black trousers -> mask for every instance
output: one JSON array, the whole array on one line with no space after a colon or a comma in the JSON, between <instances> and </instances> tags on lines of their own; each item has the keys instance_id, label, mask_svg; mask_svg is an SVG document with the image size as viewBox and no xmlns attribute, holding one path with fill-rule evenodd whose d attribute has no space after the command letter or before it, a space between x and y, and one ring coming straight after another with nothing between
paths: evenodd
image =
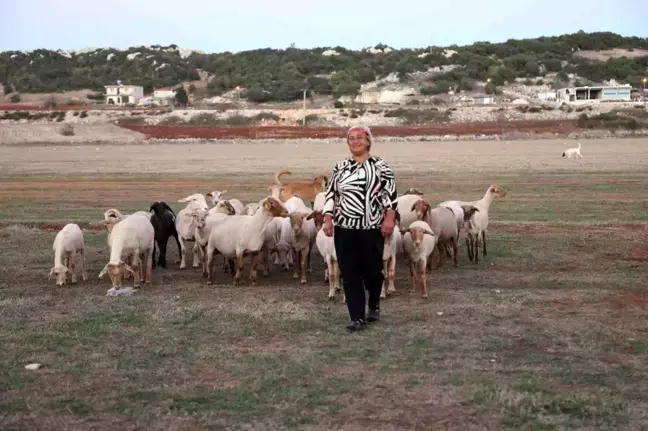
<instances>
[{"instance_id":1,"label":"black trousers","mask_svg":"<svg viewBox=\"0 0 648 431\"><path fill-rule=\"evenodd\" d=\"M380 296L384 277L382 272L383 268L383 259L384 239L380 229L364 230L346 229L335 225L334 230L334 242L348 308L351 320L366 319L365 312L365 287L368 292L368 304L369 310L376 311L380 309Z\"/></svg>"}]
</instances>

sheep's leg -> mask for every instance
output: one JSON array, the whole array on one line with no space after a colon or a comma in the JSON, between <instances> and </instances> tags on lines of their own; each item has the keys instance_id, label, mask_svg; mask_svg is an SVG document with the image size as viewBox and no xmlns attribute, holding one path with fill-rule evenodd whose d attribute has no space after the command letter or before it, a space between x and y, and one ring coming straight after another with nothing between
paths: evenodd
<instances>
[{"instance_id":1,"label":"sheep's leg","mask_svg":"<svg viewBox=\"0 0 648 431\"><path fill-rule=\"evenodd\" d=\"M388 259L383 259L383 267L384 275L380 297L381 299L385 299L387 296L387 289L386 287L388 283L388 279L387 275L388 271Z\"/></svg>"},{"instance_id":2,"label":"sheep's leg","mask_svg":"<svg viewBox=\"0 0 648 431\"><path fill-rule=\"evenodd\" d=\"M299 251L294 248L292 248L292 253L294 265L294 269L293 278L295 278L295 279L299 277L299 269L300 255L300 251Z\"/></svg>"},{"instance_id":3,"label":"sheep's leg","mask_svg":"<svg viewBox=\"0 0 648 431\"><path fill-rule=\"evenodd\" d=\"M241 274L244 268L243 260L244 256L243 252L239 252L241 253L237 253L236 270L233 283L235 287L236 286L239 285Z\"/></svg>"},{"instance_id":4,"label":"sheep's leg","mask_svg":"<svg viewBox=\"0 0 648 431\"><path fill-rule=\"evenodd\" d=\"M76 266L76 253L74 252L70 252L69 255L69 265L68 265L71 278L71 283L75 284L77 283Z\"/></svg>"},{"instance_id":5,"label":"sheep's leg","mask_svg":"<svg viewBox=\"0 0 648 431\"><path fill-rule=\"evenodd\" d=\"M426 267L425 262L420 262L418 275L420 279L421 288L421 292L422 298L427 298L428 296L427 286L426 279Z\"/></svg>"},{"instance_id":6,"label":"sheep's leg","mask_svg":"<svg viewBox=\"0 0 648 431\"><path fill-rule=\"evenodd\" d=\"M311 258L312 245L309 245L309 247L307 251L307 269L308 273L312 273Z\"/></svg>"},{"instance_id":7,"label":"sheep's leg","mask_svg":"<svg viewBox=\"0 0 648 431\"><path fill-rule=\"evenodd\" d=\"M451 244L447 243L446 243L445 248L446 257L451 258L452 256L451 251L452 253Z\"/></svg>"},{"instance_id":8,"label":"sheep's leg","mask_svg":"<svg viewBox=\"0 0 648 431\"><path fill-rule=\"evenodd\" d=\"M182 248L181 245L177 231L174 229L172 233L176 241L178 249L178 253L180 256ZM181 261L178 257L175 261L175 263L180 263Z\"/></svg>"},{"instance_id":9,"label":"sheep's leg","mask_svg":"<svg viewBox=\"0 0 648 431\"><path fill-rule=\"evenodd\" d=\"M131 267L134 273L133 275L134 281L134 288L138 288L140 287L141 275L140 270L139 253L135 253L131 263Z\"/></svg>"},{"instance_id":10,"label":"sheep's leg","mask_svg":"<svg viewBox=\"0 0 648 431\"><path fill-rule=\"evenodd\" d=\"M411 285L411 291L414 292L416 287L415 268L415 262L412 260L410 260L409 265L409 270Z\"/></svg>"},{"instance_id":11,"label":"sheep's leg","mask_svg":"<svg viewBox=\"0 0 648 431\"><path fill-rule=\"evenodd\" d=\"M483 250L483 256L487 256L487 252L486 237L486 231L482 231Z\"/></svg>"},{"instance_id":12,"label":"sheep's leg","mask_svg":"<svg viewBox=\"0 0 648 431\"><path fill-rule=\"evenodd\" d=\"M186 265L186 242L184 238L185 237L179 236L180 250L181 263L180 264L180 269L185 269Z\"/></svg>"},{"instance_id":13,"label":"sheep's leg","mask_svg":"<svg viewBox=\"0 0 648 431\"><path fill-rule=\"evenodd\" d=\"M145 252L146 260L146 279L145 283L147 284L151 284L152 282L152 268L153 260L152 255L150 251Z\"/></svg>"},{"instance_id":14,"label":"sheep's leg","mask_svg":"<svg viewBox=\"0 0 648 431\"><path fill-rule=\"evenodd\" d=\"M227 262L229 267L229 272L232 277L234 276L236 272L235 267L235 261L232 259L227 259L223 256L224 260L225 258Z\"/></svg>"},{"instance_id":15,"label":"sheep's leg","mask_svg":"<svg viewBox=\"0 0 648 431\"><path fill-rule=\"evenodd\" d=\"M308 268L309 262L309 258L310 254L308 250L301 249L300 254L300 274L301 272L300 284L304 284L307 283L306 273Z\"/></svg>"},{"instance_id":16,"label":"sheep's leg","mask_svg":"<svg viewBox=\"0 0 648 431\"><path fill-rule=\"evenodd\" d=\"M395 284L394 286L395 278L395 274L396 260L394 255L392 255L388 260L388 273L387 273L389 281L387 292L389 295L395 292Z\"/></svg>"},{"instance_id":17,"label":"sheep's leg","mask_svg":"<svg viewBox=\"0 0 648 431\"><path fill-rule=\"evenodd\" d=\"M332 266L332 272L334 273L329 275L333 277L335 289L336 291L340 291L342 295L342 303L346 303L346 299L345 294L343 289L341 289L340 283L341 281L339 264L338 264L337 260L332 260L333 265Z\"/></svg>"},{"instance_id":18,"label":"sheep's leg","mask_svg":"<svg viewBox=\"0 0 648 431\"><path fill-rule=\"evenodd\" d=\"M79 250L81 262L82 279L83 281L87 281L87 262L85 256L85 249L83 248Z\"/></svg>"},{"instance_id":19,"label":"sheep's leg","mask_svg":"<svg viewBox=\"0 0 648 431\"><path fill-rule=\"evenodd\" d=\"M468 233L466 237L465 241L467 252L470 262L473 262L473 258L472 241L472 237L470 233Z\"/></svg>"},{"instance_id":20,"label":"sheep's leg","mask_svg":"<svg viewBox=\"0 0 648 431\"><path fill-rule=\"evenodd\" d=\"M152 258L153 256L153 266L155 269L156 265L155 259L156 253L156 244L159 242L156 240L154 240L153 245ZM161 251L160 252L161 254Z\"/></svg>"},{"instance_id":21,"label":"sheep's leg","mask_svg":"<svg viewBox=\"0 0 648 431\"><path fill-rule=\"evenodd\" d=\"M458 253L459 255L458 246L458 237L454 236L452 240L453 255L454 267L458 267L459 261Z\"/></svg>"},{"instance_id":22,"label":"sheep's leg","mask_svg":"<svg viewBox=\"0 0 648 431\"><path fill-rule=\"evenodd\" d=\"M329 267L327 264L327 260L325 257L324 260L325 267L324 274L324 283L328 283L331 276Z\"/></svg>"},{"instance_id":23,"label":"sheep's leg","mask_svg":"<svg viewBox=\"0 0 648 431\"><path fill-rule=\"evenodd\" d=\"M479 250L481 243L481 234L479 233L475 235L474 236L474 253L475 263L479 263Z\"/></svg>"},{"instance_id":24,"label":"sheep's leg","mask_svg":"<svg viewBox=\"0 0 648 431\"><path fill-rule=\"evenodd\" d=\"M202 259L201 252L197 237L196 238L194 245L192 249L193 255L192 267L195 268L199 267L201 263Z\"/></svg>"},{"instance_id":25,"label":"sheep's leg","mask_svg":"<svg viewBox=\"0 0 648 431\"><path fill-rule=\"evenodd\" d=\"M437 268L438 269L439 269L443 266L446 249L445 248L445 243L443 244L437 244L438 257ZM432 259L429 260L432 261Z\"/></svg>"},{"instance_id":26,"label":"sheep's leg","mask_svg":"<svg viewBox=\"0 0 648 431\"><path fill-rule=\"evenodd\" d=\"M326 264L330 274L331 274L328 281L329 285L329 292L328 296L329 300L333 299L335 295L335 283L334 276L332 275L334 271L333 266L334 265L333 260L331 256L327 256L326 260Z\"/></svg>"},{"instance_id":27,"label":"sheep's leg","mask_svg":"<svg viewBox=\"0 0 648 431\"><path fill-rule=\"evenodd\" d=\"M222 256L223 258L222 266L224 274L225 273L227 273L230 269L229 263L227 258L224 256Z\"/></svg>"},{"instance_id":28,"label":"sheep's leg","mask_svg":"<svg viewBox=\"0 0 648 431\"><path fill-rule=\"evenodd\" d=\"M251 285L256 286L257 278L257 268L259 253L258 251L254 251L256 252L251 252L251 266L249 278Z\"/></svg>"},{"instance_id":29,"label":"sheep's leg","mask_svg":"<svg viewBox=\"0 0 648 431\"><path fill-rule=\"evenodd\" d=\"M157 245L159 245L160 253L158 262L158 266L163 267L161 268L166 268L166 253L167 249L168 237L164 237L160 244ZM152 256L152 259L155 260L155 256Z\"/></svg>"},{"instance_id":30,"label":"sheep's leg","mask_svg":"<svg viewBox=\"0 0 648 431\"><path fill-rule=\"evenodd\" d=\"M262 257L263 263L263 276L265 277L269 276L270 272L269 265L269 247L265 246L263 248L262 254L263 253Z\"/></svg>"},{"instance_id":31,"label":"sheep's leg","mask_svg":"<svg viewBox=\"0 0 648 431\"><path fill-rule=\"evenodd\" d=\"M214 257L214 249L208 245L207 248L206 266L207 274L207 284L210 285L212 284L213 265Z\"/></svg>"}]
</instances>

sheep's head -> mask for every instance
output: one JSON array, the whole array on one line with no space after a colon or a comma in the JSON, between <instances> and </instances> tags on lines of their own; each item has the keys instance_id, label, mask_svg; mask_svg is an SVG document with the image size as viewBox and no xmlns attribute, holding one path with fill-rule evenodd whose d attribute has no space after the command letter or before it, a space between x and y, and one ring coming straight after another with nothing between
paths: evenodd
<instances>
[{"instance_id":1,"label":"sheep's head","mask_svg":"<svg viewBox=\"0 0 648 431\"><path fill-rule=\"evenodd\" d=\"M311 212L306 218L306 220L314 220L315 226L318 231L323 227L324 221L324 216L322 211L319 210Z\"/></svg>"},{"instance_id":2,"label":"sheep's head","mask_svg":"<svg viewBox=\"0 0 648 431\"><path fill-rule=\"evenodd\" d=\"M112 282L112 287L117 288L122 288L122 278L124 278L125 273L128 272L134 275L134 270L122 260L117 263L108 263L99 274L100 279L104 277L107 272Z\"/></svg>"},{"instance_id":3,"label":"sheep's head","mask_svg":"<svg viewBox=\"0 0 648 431\"><path fill-rule=\"evenodd\" d=\"M461 207L464 213L464 222L466 222L471 219L475 212L479 212L479 210L477 207L470 205L461 206Z\"/></svg>"},{"instance_id":4,"label":"sheep's head","mask_svg":"<svg viewBox=\"0 0 648 431\"><path fill-rule=\"evenodd\" d=\"M270 214L274 217L288 217L289 213L283 204L278 200L270 196L263 200L263 207L264 211Z\"/></svg>"},{"instance_id":5,"label":"sheep's head","mask_svg":"<svg viewBox=\"0 0 648 431\"><path fill-rule=\"evenodd\" d=\"M431 205L423 199L416 201L412 206L410 210L416 214L418 220L424 220L429 213L431 209Z\"/></svg>"},{"instance_id":6,"label":"sheep's head","mask_svg":"<svg viewBox=\"0 0 648 431\"><path fill-rule=\"evenodd\" d=\"M421 196L425 194L419 190L415 188L410 188L406 190L403 195L417 195Z\"/></svg>"},{"instance_id":7,"label":"sheep's head","mask_svg":"<svg viewBox=\"0 0 648 431\"><path fill-rule=\"evenodd\" d=\"M259 208L259 203L247 203L245 207L247 216L248 215L254 215L257 211Z\"/></svg>"},{"instance_id":8,"label":"sheep's head","mask_svg":"<svg viewBox=\"0 0 648 431\"><path fill-rule=\"evenodd\" d=\"M56 266L52 268L51 268L48 279L48 281L50 280L52 276L56 276L56 285L58 286L62 286L66 284L67 275L69 272L68 268L64 266Z\"/></svg>"},{"instance_id":9,"label":"sheep's head","mask_svg":"<svg viewBox=\"0 0 648 431\"><path fill-rule=\"evenodd\" d=\"M199 193L196 193L184 198L177 201L187 203L187 209L201 209L207 212L209 208L206 201L205 196Z\"/></svg>"},{"instance_id":10,"label":"sheep's head","mask_svg":"<svg viewBox=\"0 0 648 431\"><path fill-rule=\"evenodd\" d=\"M295 236L299 236L302 230L304 221L309 217L310 213L290 213L289 216L292 229Z\"/></svg>"},{"instance_id":11,"label":"sheep's head","mask_svg":"<svg viewBox=\"0 0 648 431\"><path fill-rule=\"evenodd\" d=\"M124 218L124 216L118 210L113 208L105 211L104 214L104 219L103 223L106 227L109 234L116 224Z\"/></svg>"},{"instance_id":12,"label":"sheep's head","mask_svg":"<svg viewBox=\"0 0 648 431\"><path fill-rule=\"evenodd\" d=\"M421 247L424 239L424 235L430 235L434 238L435 236L433 232L427 229L419 227L411 227L401 230L401 234L405 235L405 234L409 233L411 238L414 249L417 250Z\"/></svg>"},{"instance_id":13,"label":"sheep's head","mask_svg":"<svg viewBox=\"0 0 648 431\"><path fill-rule=\"evenodd\" d=\"M236 212L234 208L231 203L227 200L222 200L216 203L215 207L214 211L228 215L234 215Z\"/></svg>"},{"instance_id":14,"label":"sheep's head","mask_svg":"<svg viewBox=\"0 0 648 431\"><path fill-rule=\"evenodd\" d=\"M193 211L187 211L185 214L192 219L192 223L194 227L200 229L205 229L206 225L207 212L202 210L195 210Z\"/></svg>"},{"instance_id":15,"label":"sheep's head","mask_svg":"<svg viewBox=\"0 0 648 431\"><path fill-rule=\"evenodd\" d=\"M495 196L500 198L504 198L506 196L507 192L500 186L496 184L494 184L490 186L489 192Z\"/></svg>"},{"instance_id":16,"label":"sheep's head","mask_svg":"<svg viewBox=\"0 0 648 431\"><path fill-rule=\"evenodd\" d=\"M222 200L222 196L227 192L227 190L223 190L221 191L215 191L209 192L204 195L206 199L210 200L214 205Z\"/></svg>"}]
</instances>

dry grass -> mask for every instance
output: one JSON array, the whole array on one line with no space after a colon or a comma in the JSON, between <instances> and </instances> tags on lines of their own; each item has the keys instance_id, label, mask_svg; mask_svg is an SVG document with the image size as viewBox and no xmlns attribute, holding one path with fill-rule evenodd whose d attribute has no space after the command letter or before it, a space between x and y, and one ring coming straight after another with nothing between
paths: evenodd
<instances>
[{"instance_id":1,"label":"dry grass","mask_svg":"<svg viewBox=\"0 0 648 431\"><path fill-rule=\"evenodd\" d=\"M95 148L82 146L75 152L62 148L38 159L33 148L0 148L0 168L5 177L0 186L0 219L10 226L0 229L3 244L0 294L0 428L15 429L347 429L639 429L648 426L648 368L646 266L648 158L645 140L607 142L583 141L584 160L559 160L563 142L378 143L375 150L394 165L401 190L416 185L434 202L452 197L479 198L490 183L500 183L510 194L494 203L488 257L477 266L469 263L462 243L460 267L435 270L429 278L430 299L424 300L409 292L402 262L397 269L397 294L383 303L383 320L361 334L345 334L346 306L327 301L321 261L315 256L308 285L302 286L278 268L257 286L230 287L230 277L219 271L215 288L206 286L197 269L178 270L176 244L169 244L169 270L155 269L153 285L128 298L104 298L109 282L95 278L108 258L104 232L86 232L90 281L61 289L46 281L52 262L51 246L55 233L20 226L26 220L36 222L99 221L104 208L145 209L154 200L164 199L178 209L177 199L190 193L222 188L245 201L260 199L276 168L289 166L300 179L311 177L345 154L343 144L298 144L271 143L196 145L123 146L119 157L92 157ZM156 179L149 174L170 167L173 175ZM25 363L43 362L41 371L25 371ZM189 168L195 163L203 167L200 177Z\"/></svg>"},{"instance_id":2,"label":"dry grass","mask_svg":"<svg viewBox=\"0 0 648 431\"><path fill-rule=\"evenodd\" d=\"M620 48L614 48L616 49L601 50L597 51L587 50L578 51L573 54L574 56L584 58L590 60L600 61L604 62L610 59L623 57L632 58L648 56L648 50L642 49L634 49L630 51Z\"/></svg>"}]
</instances>

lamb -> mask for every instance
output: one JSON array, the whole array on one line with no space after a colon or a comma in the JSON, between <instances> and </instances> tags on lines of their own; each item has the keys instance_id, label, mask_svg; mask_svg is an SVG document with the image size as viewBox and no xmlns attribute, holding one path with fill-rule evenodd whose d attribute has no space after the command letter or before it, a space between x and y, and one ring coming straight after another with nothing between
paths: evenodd
<instances>
[{"instance_id":1,"label":"lamb","mask_svg":"<svg viewBox=\"0 0 648 431\"><path fill-rule=\"evenodd\" d=\"M322 229L324 222L324 217L321 209L313 212L307 218L307 220L313 220L317 231L316 240L316 245L320 254L324 259L326 266L327 280L329 284L329 291L328 298L333 300L337 291L342 292L342 302L346 302L344 292L340 287L340 271L333 236L327 237Z\"/></svg>"},{"instance_id":2,"label":"lamb","mask_svg":"<svg viewBox=\"0 0 648 431\"><path fill-rule=\"evenodd\" d=\"M152 254L155 238L154 228L147 216L131 215L113 226L110 259L98 276L101 280L107 272L112 282L112 288L121 289L123 273L130 272L134 277L134 287L139 289L140 281L150 285L152 278ZM132 255L132 265L127 264L124 259L128 258Z\"/></svg>"},{"instance_id":3,"label":"lamb","mask_svg":"<svg viewBox=\"0 0 648 431\"><path fill-rule=\"evenodd\" d=\"M229 204L235 209L236 213L236 215L245 215L246 213L246 209L244 204L238 199L228 199Z\"/></svg>"},{"instance_id":4,"label":"lamb","mask_svg":"<svg viewBox=\"0 0 648 431\"><path fill-rule=\"evenodd\" d=\"M54 274L56 277L56 285L61 286L65 285L69 274L72 283L77 283L77 277L75 272L76 266L76 255L79 254L80 258L82 277L83 281L87 281L87 266L85 258L84 236L82 231L78 225L74 223L68 223L56 235L53 243L54 259L54 265L51 269L49 274L48 281Z\"/></svg>"},{"instance_id":5,"label":"lamb","mask_svg":"<svg viewBox=\"0 0 648 431\"><path fill-rule=\"evenodd\" d=\"M436 245L437 238L432 231L429 225L425 221L417 220L410 224L408 228L401 230L403 245L404 249L409 261L409 271L411 282L411 292L415 291L417 273L420 280L421 290L421 294L424 299L428 297L426 277L426 272L427 260L432 253Z\"/></svg>"},{"instance_id":6,"label":"lamb","mask_svg":"<svg viewBox=\"0 0 648 431\"><path fill-rule=\"evenodd\" d=\"M488 212L493 201L497 197L504 198L507 193L501 186L494 184L488 188L482 199L470 202L462 201L446 201L438 205L447 206L458 204L463 207L472 206L476 207L478 211L467 218L468 214L464 214L465 223L463 226L467 233L466 244L470 261L474 261L471 255L475 256L475 263L478 263L478 248L483 240L483 256L487 256L486 239L486 233L489 219ZM467 208L463 208L464 212Z\"/></svg>"},{"instance_id":7,"label":"lamb","mask_svg":"<svg viewBox=\"0 0 648 431\"><path fill-rule=\"evenodd\" d=\"M213 225L224 217L230 215L234 215L235 211L232 205L227 201L219 201L216 205L207 212L200 209L186 213L186 215L193 218L193 224L195 227L194 235L195 241L193 252L195 257L200 252L200 259L202 263L203 271L203 276L207 276L206 259L206 248ZM227 267L227 262L224 260L224 266Z\"/></svg>"},{"instance_id":8,"label":"lamb","mask_svg":"<svg viewBox=\"0 0 648 431\"><path fill-rule=\"evenodd\" d=\"M219 202L223 200L223 196L227 191L228 190L224 190L220 191L215 191L209 192L204 195L208 204L209 207L212 208Z\"/></svg>"},{"instance_id":9,"label":"lamb","mask_svg":"<svg viewBox=\"0 0 648 431\"><path fill-rule=\"evenodd\" d=\"M288 212L281 202L271 197L267 197L262 201L262 205L254 215L235 215L226 217L212 227L207 247L207 258L208 284L212 284L212 266L214 254L218 253L229 259L236 259L236 272L234 276L234 285L238 285L243 269L243 258L247 253L252 256L251 260L250 280L252 284L256 285L256 270L258 254L264 243L266 227L274 217L288 217Z\"/></svg>"},{"instance_id":10,"label":"lamb","mask_svg":"<svg viewBox=\"0 0 648 431\"><path fill-rule=\"evenodd\" d=\"M169 237L174 237L178 246L178 252L180 255L181 248L175 224L176 217L174 211L164 202L156 202L150 206L150 210L153 214L150 219L152 226L153 224L155 235L155 241L152 256L153 268L156 268L156 247L155 243L157 243L157 247L160 251L159 259L157 265L166 269L166 250Z\"/></svg>"},{"instance_id":11,"label":"lamb","mask_svg":"<svg viewBox=\"0 0 648 431\"><path fill-rule=\"evenodd\" d=\"M418 219L426 222L430 227L437 239L438 261L437 268L441 268L443 264L443 259L446 251L445 247L447 243L452 246L454 259L454 266L458 267L458 230L454 212L450 207L438 206L432 209L429 203L424 200L420 200L413 205L412 209L416 214ZM429 268L432 269L432 259L429 260Z\"/></svg>"},{"instance_id":12,"label":"lamb","mask_svg":"<svg viewBox=\"0 0 648 431\"><path fill-rule=\"evenodd\" d=\"M583 157L581 153L581 143L579 142L577 147L569 148L565 150L562 154L562 157L567 157L567 159L574 157L578 159Z\"/></svg>"},{"instance_id":13,"label":"lamb","mask_svg":"<svg viewBox=\"0 0 648 431\"><path fill-rule=\"evenodd\" d=\"M291 250L294 264L294 271L293 278L301 277L299 282L303 284L307 282L305 273L308 266L310 269L310 254L316 238L317 233L313 219L306 219L312 212L299 197L293 196L284 204L289 213L289 217L281 221L281 230L279 243L278 247L285 252L288 249ZM284 252L281 256L285 256Z\"/></svg>"},{"instance_id":14,"label":"lamb","mask_svg":"<svg viewBox=\"0 0 648 431\"><path fill-rule=\"evenodd\" d=\"M260 205L259 203L249 203L245 205L245 214L249 215L253 215L258 209Z\"/></svg>"},{"instance_id":15,"label":"lamb","mask_svg":"<svg viewBox=\"0 0 648 431\"><path fill-rule=\"evenodd\" d=\"M205 212L209 210L205 197L200 192L179 200L178 202L186 202L187 206L178 212L175 221L176 230L179 235L179 239L181 251L181 260L180 269L184 269L186 266L186 241L193 241L195 228L194 222L194 218L186 215L187 212L194 212L200 210ZM198 256L197 251L194 247L193 262L193 268L200 266L200 259Z\"/></svg>"},{"instance_id":16,"label":"lamb","mask_svg":"<svg viewBox=\"0 0 648 431\"><path fill-rule=\"evenodd\" d=\"M114 208L104 211L104 224L106 227L108 233L107 238L107 242L110 247L111 243L111 232L114 226L120 221L132 215L137 215L146 217L150 220L152 216L151 212L142 211L138 211L132 214L123 214L118 210ZM124 278L126 279L130 279L130 273L126 272ZM130 265L131 263L129 256L125 262Z\"/></svg>"},{"instance_id":17,"label":"lamb","mask_svg":"<svg viewBox=\"0 0 648 431\"><path fill-rule=\"evenodd\" d=\"M412 208L415 203L422 200L421 196L413 194L408 194L397 198L396 203L397 205L396 210L400 215L401 227L405 228L409 227L412 222L417 220L417 217Z\"/></svg>"},{"instance_id":18,"label":"lamb","mask_svg":"<svg viewBox=\"0 0 648 431\"><path fill-rule=\"evenodd\" d=\"M394 283L395 277L396 257L402 246L402 236L399 228L400 226L400 215L397 210L395 213L395 228L392 233L392 234L384 238L383 261L383 265L385 276L381 293L381 298L385 298L395 292L395 288Z\"/></svg>"}]
</instances>

